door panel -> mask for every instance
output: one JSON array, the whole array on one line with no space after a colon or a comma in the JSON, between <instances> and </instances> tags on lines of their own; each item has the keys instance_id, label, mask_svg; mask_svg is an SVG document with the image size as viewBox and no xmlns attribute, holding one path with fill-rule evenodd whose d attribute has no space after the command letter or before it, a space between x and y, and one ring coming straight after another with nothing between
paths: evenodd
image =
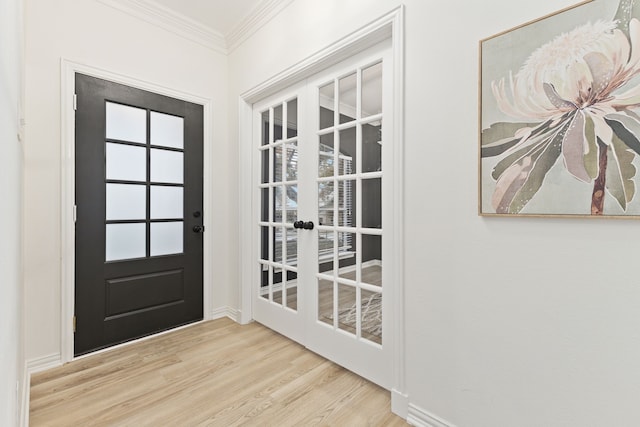
<instances>
[{"instance_id":1,"label":"door panel","mask_svg":"<svg viewBox=\"0 0 640 427\"><path fill-rule=\"evenodd\" d=\"M300 247L299 230L293 226L299 216L299 185L300 171L298 137L299 93L293 90L266 101L256 111L254 120L256 133L260 138L255 159L260 179L256 187L257 201L260 207L260 215L258 223L260 252L259 263L260 278L254 290L254 318L259 321L270 323L273 328L298 341L302 339L304 326L299 310L304 294L299 291L298 278L300 273L299 254Z\"/></svg>"},{"instance_id":2,"label":"door panel","mask_svg":"<svg viewBox=\"0 0 640 427\"><path fill-rule=\"evenodd\" d=\"M82 354L159 331L202 319L202 253L203 107L198 105L84 75L76 74L77 109L76 114L76 261L75 312L76 318L75 355Z\"/></svg>"}]
</instances>

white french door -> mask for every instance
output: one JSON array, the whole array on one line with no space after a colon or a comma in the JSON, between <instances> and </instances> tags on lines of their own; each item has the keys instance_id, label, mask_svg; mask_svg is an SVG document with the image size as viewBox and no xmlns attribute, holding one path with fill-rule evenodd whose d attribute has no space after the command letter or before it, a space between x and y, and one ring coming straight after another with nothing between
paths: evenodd
<instances>
[{"instance_id":1,"label":"white french door","mask_svg":"<svg viewBox=\"0 0 640 427\"><path fill-rule=\"evenodd\" d=\"M393 228L392 184L393 147L391 123L391 67L389 43L382 43L254 105L254 211L256 263L252 301L254 319L341 365L386 388L391 386L391 353L393 342L390 331L392 289L391 238L389 231Z\"/></svg>"}]
</instances>

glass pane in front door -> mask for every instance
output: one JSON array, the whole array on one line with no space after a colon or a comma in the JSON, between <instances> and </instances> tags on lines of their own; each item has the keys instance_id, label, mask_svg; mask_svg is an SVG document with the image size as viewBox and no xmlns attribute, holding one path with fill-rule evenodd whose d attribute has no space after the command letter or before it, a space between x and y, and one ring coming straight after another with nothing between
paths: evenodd
<instances>
[{"instance_id":1,"label":"glass pane in front door","mask_svg":"<svg viewBox=\"0 0 640 427\"><path fill-rule=\"evenodd\" d=\"M294 311L298 310L297 278L298 274L298 234L293 224L298 218L298 108L297 97L272 105L260 113L262 141L259 147L261 163L260 204L261 251L260 264L262 278L259 293L260 297L274 304Z\"/></svg>"}]
</instances>

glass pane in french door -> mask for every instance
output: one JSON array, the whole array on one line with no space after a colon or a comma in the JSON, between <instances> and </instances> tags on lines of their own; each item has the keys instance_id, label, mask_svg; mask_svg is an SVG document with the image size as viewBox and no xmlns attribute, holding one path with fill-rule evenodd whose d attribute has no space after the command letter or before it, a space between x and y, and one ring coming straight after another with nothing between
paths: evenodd
<instances>
[{"instance_id":1,"label":"glass pane in french door","mask_svg":"<svg viewBox=\"0 0 640 427\"><path fill-rule=\"evenodd\" d=\"M383 167L381 159L382 109L381 62L354 69L318 86L319 125L316 130L318 165L316 180L318 203L318 265L316 282L317 320L323 326L358 339L382 346L382 237L383 233L382 196Z\"/></svg>"},{"instance_id":2,"label":"glass pane in french door","mask_svg":"<svg viewBox=\"0 0 640 427\"><path fill-rule=\"evenodd\" d=\"M260 266L261 276L260 297L274 304L294 311L298 310L297 278L298 274L298 233L292 224L297 220L298 210L298 100L294 98L272 105L260 113L262 142L259 147L260 170L260 211L261 247Z\"/></svg>"}]
</instances>

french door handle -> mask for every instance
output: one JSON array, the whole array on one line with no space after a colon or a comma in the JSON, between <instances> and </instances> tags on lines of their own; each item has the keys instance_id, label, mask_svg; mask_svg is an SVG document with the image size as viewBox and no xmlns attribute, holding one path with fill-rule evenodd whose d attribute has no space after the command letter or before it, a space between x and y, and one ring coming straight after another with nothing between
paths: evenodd
<instances>
[{"instance_id":1,"label":"french door handle","mask_svg":"<svg viewBox=\"0 0 640 427\"><path fill-rule=\"evenodd\" d=\"M314 227L314 223L311 221L303 222L305 221L298 220L293 223L294 228L297 229L303 229L312 230Z\"/></svg>"}]
</instances>

